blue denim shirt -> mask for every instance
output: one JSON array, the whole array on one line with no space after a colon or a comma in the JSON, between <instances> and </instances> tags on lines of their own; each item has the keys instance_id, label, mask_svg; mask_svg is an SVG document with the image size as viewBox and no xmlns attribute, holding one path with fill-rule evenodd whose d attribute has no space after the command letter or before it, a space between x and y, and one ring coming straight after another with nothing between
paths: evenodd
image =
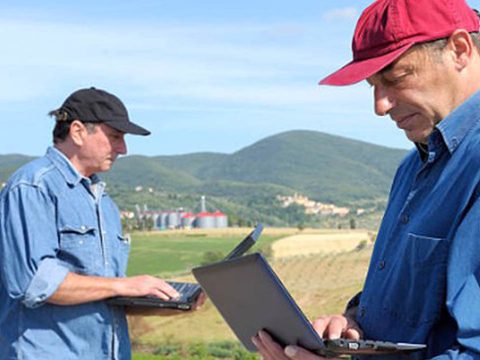
<instances>
[{"instance_id":1,"label":"blue denim shirt","mask_svg":"<svg viewBox=\"0 0 480 360\"><path fill-rule=\"evenodd\" d=\"M357 319L364 332L366 338L427 344L427 350L415 357L442 359L480 359L480 128L480 94L478 92L437 125L428 142L428 152L423 160L416 149L409 153L399 168L392 186L389 202L376 242L364 288L357 311Z\"/></svg>"},{"instance_id":2,"label":"blue denim shirt","mask_svg":"<svg viewBox=\"0 0 480 360\"><path fill-rule=\"evenodd\" d=\"M63 281L68 272L107 277L124 277L130 244L122 237L119 210L104 190L104 185L95 175L90 179L81 176L63 154L54 148L49 148L45 156L33 161L19 169L10 179L0 196L0 359L89 359L130 359L130 347L126 320L123 308L107 306L103 300L72 306L53 305L46 302Z\"/></svg>"}]
</instances>

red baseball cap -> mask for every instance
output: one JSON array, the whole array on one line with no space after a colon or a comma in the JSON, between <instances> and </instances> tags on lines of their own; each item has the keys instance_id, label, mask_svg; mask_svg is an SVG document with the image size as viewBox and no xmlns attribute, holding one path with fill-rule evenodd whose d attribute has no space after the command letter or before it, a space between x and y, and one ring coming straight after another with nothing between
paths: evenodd
<instances>
[{"instance_id":1,"label":"red baseball cap","mask_svg":"<svg viewBox=\"0 0 480 360\"><path fill-rule=\"evenodd\" d=\"M449 37L456 29L463 29L469 32L477 32L480 28L479 18L474 10L470 8L464 0L377 0L364 10L357 23L352 43L353 60L339 70L321 80L320 85L350 85L366 79L398 59L405 52L415 44Z\"/></svg>"}]
</instances>

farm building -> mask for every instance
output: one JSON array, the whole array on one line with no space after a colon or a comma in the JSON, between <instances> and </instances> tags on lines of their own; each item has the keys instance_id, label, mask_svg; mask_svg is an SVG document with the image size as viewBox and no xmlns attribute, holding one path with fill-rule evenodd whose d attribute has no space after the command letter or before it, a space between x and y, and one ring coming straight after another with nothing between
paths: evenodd
<instances>
[{"instance_id":1,"label":"farm building","mask_svg":"<svg viewBox=\"0 0 480 360\"><path fill-rule=\"evenodd\" d=\"M184 209L159 211L146 209L145 206L143 211L137 205L136 217L140 220L152 219L152 228L160 230L168 229L189 228L200 228L204 229L209 228L224 228L228 227L228 216L224 213L218 210L211 212L207 211L206 208L205 197L202 196L200 208L200 212L196 213L184 211Z\"/></svg>"}]
</instances>

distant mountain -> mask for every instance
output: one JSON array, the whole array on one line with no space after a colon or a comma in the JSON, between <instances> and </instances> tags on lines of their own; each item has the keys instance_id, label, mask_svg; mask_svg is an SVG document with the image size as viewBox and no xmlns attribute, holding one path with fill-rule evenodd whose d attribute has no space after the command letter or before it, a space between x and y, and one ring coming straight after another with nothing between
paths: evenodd
<instances>
[{"instance_id":1,"label":"distant mountain","mask_svg":"<svg viewBox=\"0 0 480 360\"><path fill-rule=\"evenodd\" d=\"M263 139L232 154L201 153L173 156L159 156L151 158L145 158L140 162L138 157L127 157L120 159L108 177L117 182L125 182L129 170L145 166L143 172L135 172L133 179L138 183L156 188L162 187L168 189L191 187L192 192L200 189L209 194L216 195L234 193L245 183L256 187L270 185L284 190L297 191L317 200L328 202L348 202L353 200L386 196L395 170L406 151L384 147L314 131L290 131ZM164 179L167 168L171 175ZM154 164L158 165L159 169L154 169Z\"/></svg>"},{"instance_id":2,"label":"distant mountain","mask_svg":"<svg viewBox=\"0 0 480 360\"><path fill-rule=\"evenodd\" d=\"M33 160L35 157L17 154L10 154L8 155L0 155L0 181L4 181L19 167L29 161Z\"/></svg>"},{"instance_id":3,"label":"distant mountain","mask_svg":"<svg viewBox=\"0 0 480 360\"><path fill-rule=\"evenodd\" d=\"M200 194L208 196L215 205L232 212L259 217L268 215L274 218L272 207L277 195L290 195L296 192L318 201L337 204L350 204L386 198L396 167L406 154L405 150L394 149L313 131L302 131L298 130L281 133L261 140L232 154L212 153L198 153L169 156L127 156L119 159L111 171L102 175L109 185L112 194L122 207L130 208L137 202L147 203L151 206L174 206L182 202L188 202L183 206L194 206ZM20 155L0 155L0 179L4 181L17 167L33 158ZM139 186L163 194L163 198L135 193L133 189Z\"/></svg>"}]
</instances>

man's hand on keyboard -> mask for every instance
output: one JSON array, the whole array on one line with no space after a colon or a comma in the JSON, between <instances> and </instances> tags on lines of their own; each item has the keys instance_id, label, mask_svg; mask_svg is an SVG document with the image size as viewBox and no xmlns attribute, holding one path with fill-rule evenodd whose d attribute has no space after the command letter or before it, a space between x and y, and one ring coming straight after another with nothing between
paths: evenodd
<instances>
[{"instance_id":1,"label":"man's hand on keyboard","mask_svg":"<svg viewBox=\"0 0 480 360\"><path fill-rule=\"evenodd\" d=\"M115 296L131 296L135 297L146 296L152 296L160 298L164 300L168 300L179 296L178 292L164 280L150 275L142 275L123 278L118 278L114 280L116 283L116 292Z\"/></svg>"},{"instance_id":2,"label":"man's hand on keyboard","mask_svg":"<svg viewBox=\"0 0 480 360\"><path fill-rule=\"evenodd\" d=\"M312 322L313 327L322 339L334 339L343 338L356 340L360 339L363 335L361 330L359 326L354 319L354 313L351 315L337 315L323 316L319 318Z\"/></svg>"}]
</instances>

